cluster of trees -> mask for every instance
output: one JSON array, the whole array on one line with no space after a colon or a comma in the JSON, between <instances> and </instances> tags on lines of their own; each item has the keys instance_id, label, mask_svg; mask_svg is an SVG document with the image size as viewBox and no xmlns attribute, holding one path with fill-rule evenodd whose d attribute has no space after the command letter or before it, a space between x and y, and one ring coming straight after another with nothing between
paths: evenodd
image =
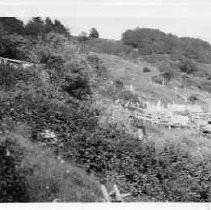
<instances>
[{"instance_id":1,"label":"cluster of trees","mask_svg":"<svg viewBox=\"0 0 211 210\"><path fill-rule=\"evenodd\" d=\"M211 46L209 43L202 40L193 38L185 37L180 38L176 36L171 34L167 34L161 31L156 29L141 28L137 28L133 30L129 30L125 31L122 35L122 40L124 44L129 45L139 50L142 55L149 55L154 53L157 54L170 54L176 56L185 56L186 58L195 59L201 62L211 62Z\"/></svg>"},{"instance_id":2,"label":"cluster of trees","mask_svg":"<svg viewBox=\"0 0 211 210\"><path fill-rule=\"evenodd\" d=\"M39 37L37 36L43 35L48 33L53 32L66 35L66 36L70 36L70 33L67 27L64 26L59 20L55 19L54 23L48 16L44 21L41 17L34 17L30 20L28 22L25 26L23 22L24 21L22 21L15 17L0 17L0 20L1 28L3 27L5 31L6 31L11 34L15 33L21 35L29 35L35 37Z\"/></svg>"},{"instance_id":3,"label":"cluster of trees","mask_svg":"<svg viewBox=\"0 0 211 210\"><path fill-rule=\"evenodd\" d=\"M90 39L100 38L99 37L99 33L96 28L94 28L94 27L90 29L89 34L88 36L86 32L81 32L79 35L78 40L81 41L86 41Z\"/></svg>"},{"instance_id":4,"label":"cluster of trees","mask_svg":"<svg viewBox=\"0 0 211 210\"><path fill-rule=\"evenodd\" d=\"M69 32L68 28L65 27L59 20L55 19L54 23L49 17L44 20L43 21L41 17L34 17L26 24L25 29L25 34L27 35L36 36L36 37L44 35L42 34L47 34L52 32L56 33L63 34L68 37L70 36L70 32Z\"/></svg>"},{"instance_id":5,"label":"cluster of trees","mask_svg":"<svg viewBox=\"0 0 211 210\"><path fill-rule=\"evenodd\" d=\"M27 59L31 51L32 53L35 43L42 41L47 41L49 34L57 34L57 37L62 36L67 39L71 38L70 37L70 33L68 29L58 20L52 21L49 17L44 20L40 17L34 17L30 20L24 26L24 22L15 17L0 17L0 56L5 57L17 59Z\"/></svg>"}]
</instances>

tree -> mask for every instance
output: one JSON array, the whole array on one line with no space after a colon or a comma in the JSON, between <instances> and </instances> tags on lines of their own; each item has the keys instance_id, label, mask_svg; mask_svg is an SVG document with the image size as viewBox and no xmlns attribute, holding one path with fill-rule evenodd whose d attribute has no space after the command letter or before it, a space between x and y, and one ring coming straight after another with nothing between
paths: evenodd
<instances>
[{"instance_id":1,"label":"tree","mask_svg":"<svg viewBox=\"0 0 211 210\"><path fill-rule=\"evenodd\" d=\"M99 34L96 28L91 28L89 34L89 38L99 38Z\"/></svg>"},{"instance_id":2,"label":"tree","mask_svg":"<svg viewBox=\"0 0 211 210\"><path fill-rule=\"evenodd\" d=\"M44 35L45 31L45 26L44 22L41 17L33 17L32 20L31 20L26 24L25 29L25 34L28 35L32 36L37 38Z\"/></svg>"},{"instance_id":3,"label":"tree","mask_svg":"<svg viewBox=\"0 0 211 210\"><path fill-rule=\"evenodd\" d=\"M0 17L0 23L1 23L3 28L9 33L13 33L22 34L24 33L24 26L23 21L20 20L15 17Z\"/></svg>"},{"instance_id":4,"label":"tree","mask_svg":"<svg viewBox=\"0 0 211 210\"><path fill-rule=\"evenodd\" d=\"M53 22L52 21L48 16L45 20L45 33L48 33L53 32L54 26Z\"/></svg>"},{"instance_id":5,"label":"tree","mask_svg":"<svg viewBox=\"0 0 211 210\"><path fill-rule=\"evenodd\" d=\"M70 33L68 29L68 28L65 27L60 21L56 19L53 26L53 32L61 34L63 34L67 37L69 38L70 37Z\"/></svg>"}]
</instances>

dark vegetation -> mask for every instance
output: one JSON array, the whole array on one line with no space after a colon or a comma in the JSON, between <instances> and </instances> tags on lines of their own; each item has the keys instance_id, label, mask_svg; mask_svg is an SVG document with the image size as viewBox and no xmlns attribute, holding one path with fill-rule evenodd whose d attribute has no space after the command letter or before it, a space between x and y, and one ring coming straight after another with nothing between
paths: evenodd
<instances>
[{"instance_id":1,"label":"dark vegetation","mask_svg":"<svg viewBox=\"0 0 211 210\"><path fill-rule=\"evenodd\" d=\"M102 110L94 105L95 101L93 96L99 85L108 75L105 67L97 56L89 55L83 55L74 50L75 57L68 58L63 46L64 41L69 35L65 29L62 33L62 28L57 21L51 29L52 21L46 19L43 26L43 21L38 18L34 18L28 24L28 33L25 32L26 26L16 19L21 29L10 29L10 20L4 19L0 20L5 27L1 28L0 40L1 46L1 56L6 56L24 59L29 54L45 65L38 67L24 68L16 68L5 65L0 65L0 84L1 88L0 103L0 202L50 202L56 199L62 202L83 202L99 201L102 196L97 183L100 182L105 184L116 183L120 186L121 192L130 192L132 198L142 201L143 197L147 197L148 201L162 201L209 202L211 193L210 184L210 158L203 160L194 158L180 144L166 143L158 153L155 145L149 141L141 141L125 132L124 125L120 129L115 123L104 126L99 125L99 118L104 114ZM109 97L114 100L118 99L138 101L138 97L125 89L122 81L115 79L110 96L105 90L104 97ZM28 44L14 47L7 42L8 47L3 40L12 38L4 34L11 34L14 38L20 36L33 47L28 51ZM56 143L40 135L44 130L49 130L55 133L57 137ZM167 67L160 70L170 80L172 76ZM187 74L192 73L192 67L188 66L182 67ZM63 165L59 159L64 159ZM22 34L17 36L12 33ZM13 44L13 39L9 40Z\"/></svg>"},{"instance_id":2,"label":"dark vegetation","mask_svg":"<svg viewBox=\"0 0 211 210\"><path fill-rule=\"evenodd\" d=\"M151 72L150 68L146 67L144 67L143 70L144 73Z\"/></svg>"},{"instance_id":3,"label":"dark vegetation","mask_svg":"<svg viewBox=\"0 0 211 210\"><path fill-rule=\"evenodd\" d=\"M156 29L141 28L137 28L133 30L129 30L125 31L122 35L122 42L127 45L131 46L137 49L141 55L149 55L154 53L157 54L169 54L173 57L181 57L183 56L190 59L194 59L200 62L211 63L211 47L209 43L202 40L186 37L179 38L176 36L171 34L167 34Z\"/></svg>"},{"instance_id":4,"label":"dark vegetation","mask_svg":"<svg viewBox=\"0 0 211 210\"><path fill-rule=\"evenodd\" d=\"M91 28L89 34L89 38L99 38L99 33L96 28Z\"/></svg>"},{"instance_id":5,"label":"dark vegetation","mask_svg":"<svg viewBox=\"0 0 211 210\"><path fill-rule=\"evenodd\" d=\"M179 63L179 67L180 71L185 73L187 74L191 74L197 72L198 69L197 68L195 64L189 59L183 59L185 60L181 60Z\"/></svg>"},{"instance_id":6,"label":"dark vegetation","mask_svg":"<svg viewBox=\"0 0 211 210\"><path fill-rule=\"evenodd\" d=\"M58 19L53 22L49 17L44 20L39 17L35 17L30 20L25 26L22 21L14 17L0 17L0 56L5 57L17 59L30 59L28 56L29 52L34 45L41 39L45 40L46 36L50 33L61 34L66 37L70 39L70 34L68 29L63 25L61 23Z\"/></svg>"}]
</instances>

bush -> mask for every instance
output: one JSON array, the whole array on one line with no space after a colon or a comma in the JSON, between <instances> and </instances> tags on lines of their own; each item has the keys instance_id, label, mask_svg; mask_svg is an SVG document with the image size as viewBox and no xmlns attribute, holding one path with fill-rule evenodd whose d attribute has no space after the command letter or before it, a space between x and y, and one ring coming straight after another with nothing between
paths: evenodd
<instances>
[{"instance_id":1,"label":"bush","mask_svg":"<svg viewBox=\"0 0 211 210\"><path fill-rule=\"evenodd\" d=\"M23 170L20 169L20 165L22 161L23 157L23 150L18 144L17 146L17 142L12 140L13 139L2 137L1 135L0 140L0 178L1 176L0 185L0 202L24 202L28 201L27 182L25 175Z\"/></svg>"},{"instance_id":2,"label":"bush","mask_svg":"<svg viewBox=\"0 0 211 210\"><path fill-rule=\"evenodd\" d=\"M180 71L185 73L187 74L191 74L197 71L198 70L195 64L189 59L186 59L179 62L179 67Z\"/></svg>"},{"instance_id":3,"label":"bush","mask_svg":"<svg viewBox=\"0 0 211 210\"><path fill-rule=\"evenodd\" d=\"M164 83L165 83L164 79L162 75L157 75L159 76L154 76L152 77L152 81L158 84L162 85L164 81Z\"/></svg>"},{"instance_id":4,"label":"bush","mask_svg":"<svg viewBox=\"0 0 211 210\"><path fill-rule=\"evenodd\" d=\"M90 82L89 75L84 66L84 64L76 62L74 64L74 62L67 66L66 65L66 70L62 78L63 82L61 85L63 91L67 92L70 95L77 98L78 99L84 99L90 96L92 93L90 85Z\"/></svg>"},{"instance_id":5,"label":"bush","mask_svg":"<svg viewBox=\"0 0 211 210\"><path fill-rule=\"evenodd\" d=\"M20 81L25 82L29 80L31 78L35 77L35 73L31 68L29 69L24 69L21 67L14 66L7 64L0 64L0 86L6 90L10 90L10 89L14 88L17 83L18 82Z\"/></svg>"},{"instance_id":6,"label":"bush","mask_svg":"<svg viewBox=\"0 0 211 210\"><path fill-rule=\"evenodd\" d=\"M194 59L200 62L205 62L211 63L211 46L209 43L202 40L186 37L179 38L176 36L171 34L167 34L157 29L143 28L136 28L132 30L126 30L122 35L122 42L125 44L133 47L139 51L139 54L145 55L158 54L169 54L174 56L179 54L179 57L184 56L190 59Z\"/></svg>"},{"instance_id":7,"label":"bush","mask_svg":"<svg viewBox=\"0 0 211 210\"><path fill-rule=\"evenodd\" d=\"M17 80L16 81L17 73L18 73L16 69L11 67L12 66L9 66L5 64L1 64L0 67L0 84L3 88L8 89L12 87L16 84Z\"/></svg>"},{"instance_id":8,"label":"bush","mask_svg":"<svg viewBox=\"0 0 211 210\"><path fill-rule=\"evenodd\" d=\"M161 76L168 82L172 80L175 76L175 68L176 66L174 64L166 62L164 62L160 64L159 67L159 71L161 72Z\"/></svg>"},{"instance_id":9,"label":"bush","mask_svg":"<svg viewBox=\"0 0 211 210\"><path fill-rule=\"evenodd\" d=\"M63 64L65 63L63 59L60 57L62 56L60 56L49 54L44 53L41 58L40 62L46 65L46 67L50 69L54 69L61 70L63 68Z\"/></svg>"},{"instance_id":10,"label":"bush","mask_svg":"<svg viewBox=\"0 0 211 210\"><path fill-rule=\"evenodd\" d=\"M151 72L150 68L146 67L144 67L143 70L144 73Z\"/></svg>"},{"instance_id":11,"label":"bush","mask_svg":"<svg viewBox=\"0 0 211 210\"><path fill-rule=\"evenodd\" d=\"M182 146L177 146L170 144L165 145L162 151L158 153L156 151L155 144L148 142L144 143L124 133L123 128L117 130L114 126L107 129L103 129L97 130L88 137L85 133L80 136L80 138L75 139L74 143L67 143L66 147L75 150L75 156L77 164L85 165L88 171L93 171L99 176L101 180L109 180L116 183L121 187L122 191L129 191L133 197L140 197L146 196L157 201L163 201L200 202L204 201L208 202L210 198L210 188L208 175L211 168L210 163L205 163L200 167L201 162L193 160L186 152L182 150Z\"/></svg>"},{"instance_id":12,"label":"bush","mask_svg":"<svg viewBox=\"0 0 211 210\"><path fill-rule=\"evenodd\" d=\"M121 90L124 86L124 83L122 81L118 80L114 80L114 84L116 88Z\"/></svg>"}]
</instances>

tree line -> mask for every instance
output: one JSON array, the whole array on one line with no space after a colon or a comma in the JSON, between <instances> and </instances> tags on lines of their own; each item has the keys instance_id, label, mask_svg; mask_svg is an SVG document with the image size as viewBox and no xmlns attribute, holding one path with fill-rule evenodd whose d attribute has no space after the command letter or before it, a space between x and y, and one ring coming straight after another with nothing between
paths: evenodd
<instances>
[{"instance_id":1,"label":"tree line","mask_svg":"<svg viewBox=\"0 0 211 210\"><path fill-rule=\"evenodd\" d=\"M182 37L180 38L172 34L167 34L157 29L141 28L136 28L132 30L126 30L122 35L122 42L127 45L131 46L137 49L141 55L160 54L170 54L178 58L178 57L185 56L186 58L193 59L197 60L201 62L206 62L211 63L211 45L207 42L200 39L193 38L187 37Z\"/></svg>"},{"instance_id":2,"label":"tree line","mask_svg":"<svg viewBox=\"0 0 211 210\"><path fill-rule=\"evenodd\" d=\"M26 35L36 37L38 37L48 33L53 32L61 34L63 34L68 37L70 36L70 33L68 28L63 25L60 21L56 19L53 21L48 17L45 19L44 20L40 17L34 17L25 24L27 25L24 25L23 21L22 21L15 17L0 17L0 21L1 27L2 28L8 32L8 33L13 34L15 33L21 35Z\"/></svg>"}]
</instances>

